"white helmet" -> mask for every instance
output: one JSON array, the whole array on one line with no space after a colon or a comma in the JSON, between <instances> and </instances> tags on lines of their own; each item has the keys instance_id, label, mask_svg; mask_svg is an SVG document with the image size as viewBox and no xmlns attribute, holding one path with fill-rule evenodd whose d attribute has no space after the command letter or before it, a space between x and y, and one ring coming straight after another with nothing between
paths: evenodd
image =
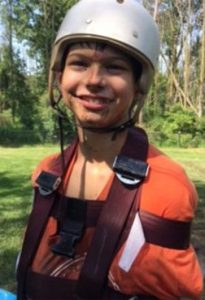
<instances>
[{"instance_id":1,"label":"white helmet","mask_svg":"<svg viewBox=\"0 0 205 300\"><path fill-rule=\"evenodd\" d=\"M54 106L55 103L53 94L54 80L54 73L62 70L65 49L66 50L69 44L81 41L100 41L114 46L125 52L142 64L142 74L138 81L140 93L145 96L148 93L158 59L160 42L159 41L159 33L156 24L151 16L144 7L135 0L79 0L67 13L62 23L56 38L52 54L50 73L50 81L49 86L51 101Z\"/></svg>"}]
</instances>

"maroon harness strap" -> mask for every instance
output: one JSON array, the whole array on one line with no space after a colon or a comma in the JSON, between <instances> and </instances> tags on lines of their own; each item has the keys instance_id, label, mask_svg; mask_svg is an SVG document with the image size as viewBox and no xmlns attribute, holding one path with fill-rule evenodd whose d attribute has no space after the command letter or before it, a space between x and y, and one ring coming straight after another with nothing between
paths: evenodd
<instances>
[{"instance_id":1,"label":"maroon harness strap","mask_svg":"<svg viewBox=\"0 0 205 300\"><path fill-rule=\"evenodd\" d=\"M126 190L122 188L122 185L117 178L115 183L113 182L113 188L106 202L97 224L96 231L86 257L80 276L77 287L77 292L81 299L99 299L106 281L108 271L117 246L119 239L135 198L136 192L136 188L126 193ZM114 212L114 218L112 215Z\"/></svg>"},{"instance_id":2,"label":"maroon harness strap","mask_svg":"<svg viewBox=\"0 0 205 300\"><path fill-rule=\"evenodd\" d=\"M24 295L25 281L27 274L27 269L31 262L39 243L43 230L47 224L50 213L55 201L56 193L53 193L47 196L41 197L36 196L40 193L35 188L34 197L34 207L29 218L28 224L22 248L22 255L20 257L17 273L17 279L18 283L17 292L18 299L26 299ZM66 162L68 163L72 157L74 153L77 144L75 140L72 145L66 150L65 155ZM57 169L57 162L55 167L54 165L54 173L60 176L62 175L62 170Z\"/></svg>"},{"instance_id":3,"label":"maroon harness strap","mask_svg":"<svg viewBox=\"0 0 205 300\"><path fill-rule=\"evenodd\" d=\"M190 243L191 227L191 222L176 221L163 218L157 216L148 212L139 210L141 211L139 213L143 228L146 242L168 248L176 249L180 250L188 248Z\"/></svg>"},{"instance_id":4,"label":"maroon harness strap","mask_svg":"<svg viewBox=\"0 0 205 300\"><path fill-rule=\"evenodd\" d=\"M82 270L78 287L78 294L84 297L92 297L100 293L105 284L110 263L117 247L124 241L128 233L132 223L130 216L127 223L127 214L133 214L133 208L137 203L133 204L131 197L135 198L135 188L126 194L124 190L119 191L118 188L122 188L122 184L116 180L112 187L110 193L110 200L113 196L115 199L112 205L107 199L103 209L104 213L112 210L116 213L117 219L111 221L108 213L99 217L99 226L97 226L95 235ZM41 195L35 190L35 201L33 210L30 217L20 259L17 276L18 280L18 299L21 300L27 299L26 293L34 299L39 300L48 300L52 299L59 300L74 300L76 296L74 296L76 287L76 283L60 278L53 278L47 275L37 274L30 271L30 266L44 229L47 223L56 198L57 192L45 197ZM143 225L147 242L160 245L165 247L170 246L171 248L182 249L188 247L190 232L190 223L183 222L173 221L167 220L153 215L147 212L139 212ZM121 154L126 154L131 157L136 158L135 154L136 150L144 152L143 140L144 136L139 130L133 129L129 131L129 141L122 150ZM115 299L127 299L127 297L116 295L114 291L106 287L102 300ZM74 143L65 152L66 166L70 161L75 150L76 143ZM121 236L122 228L116 236L114 231L114 227L118 227L118 220L127 227ZM62 172L60 168L60 164L55 164L49 171L57 175L61 176ZM130 199L124 201L129 203L126 209L126 213L120 211L120 207L124 210L124 204L119 202L126 198L129 193ZM88 296L88 291L93 289L95 285L96 289ZM110 259L104 252L102 257L101 255L102 250L110 255ZM107 249L104 242L109 244ZM107 227L107 222L109 227L105 230L105 224ZM169 236L169 229L173 234ZM102 270L105 274L100 274ZM112 246L108 243L112 242ZM144 159L142 157L137 159Z\"/></svg>"},{"instance_id":5,"label":"maroon harness strap","mask_svg":"<svg viewBox=\"0 0 205 300\"><path fill-rule=\"evenodd\" d=\"M28 273L26 285L27 285L27 291L28 295L32 297L31 299L34 300L76 300L75 292L76 286L76 281L74 280L70 280L63 278L56 278L52 276L49 276L42 274L37 273L30 270L29 269Z\"/></svg>"},{"instance_id":6,"label":"maroon harness strap","mask_svg":"<svg viewBox=\"0 0 205 300\"><path fill-rule=\"evenodd\" d=\"M77 293L81 299L100 299L100 297L103 293L105 283L106 285L108 271L119 241L129 215L129 213L133 205L139 185L131 188L125 186L115 177L110 193L100 216L94 236L86 257L80 276L77 287ZM130 130L125 145L120 154L137 160L144 161L146 160L148 148L148 143L146 135L137 133L139 131Z\"/></svg>"},{"instance_id":7,"label":"maroon harness strap","mask_svg":"<svg viewBox=\"0 0 205 300\"><path fill-rule=\"evenodd\" d=\"M27 230L24 241L22 251L23 254L20 259L17 276L18 282L18 295L19 299L25 299L24 289L25 285L25 281L27 274L28 268L31 263L41 237L44 228L47 223L49 216L55 200L55 193L51 194L52 195L41 197L38 193L38 197L35 197L35 204L29 220ZM134 142L135 144L140 138L140 142L138 146L139 150L142 149L139 153L143 153L143 157L146 153L147 143L146 144L146 148L143 148L145 143L142 143L142 138L146 138L135 129L132 130L130 130L129 137L130 141L124 148L121 153L125 154L128 153L130 157L134 157L135 153L132 146ZM67 150L65 157L67 163L69 162L75 150L76 142ZM52 168L51 172L57 175L63 175L58 173L62 171L58 169L59 164L57 162ZM118 195L118 188L112 187L115 191L114 194ZM136 198L134 196L135 192L133 190L133 194L132 198ZM130 208L127 209L128 213L132 205L130 203ZM120 183L116 180L117 186ZM35 232L35 239L32 237ZM125 216L124 219L125 220L127 216ZM121 213L119 216L123 214ZM138 158L141 159L141 157Z\"/></svg>"},{"instance_id":8,"label":"maroon harness strap","mask_svg":"<svg viewBox=\"0 0 205 300\"><path fill-rule=\"evenodd\" d=\"M45 197L44 201L36 201L35 208L32 212L30 216L27 228L23 245L22 250L22 255L21 255L17 271L17 279L18 283L17 292L17 298L22 300L26 299L24 295L25 282L27 269L28 266L32 260L33 256L38 245L38 241L40 240L41 233L47 222L55 199L55 194ZM34 199L40 200L39 197L36 197L36 193L39 192L35 190ZM36 216L39 218L36 220Z\"/></svg>"},{"instance_id":9,"label":"maroon harness strap","mask_svg":"<svg viewBox=\"0 0 205 300\"><path fill-rule=\"evenodd\" d=\"M76 284L76 280L70 280L62 278L57 278L29 271L27 276L28 286L28 295L32 295L32 300L79 300L75 294ZM108 287L107 287L102 299L103 300L131 300L130 295L126 295L116 291ZM143 300L157 300L157 298L150 296L138 295L136 299Z\"/></svg>"}]
</instances>

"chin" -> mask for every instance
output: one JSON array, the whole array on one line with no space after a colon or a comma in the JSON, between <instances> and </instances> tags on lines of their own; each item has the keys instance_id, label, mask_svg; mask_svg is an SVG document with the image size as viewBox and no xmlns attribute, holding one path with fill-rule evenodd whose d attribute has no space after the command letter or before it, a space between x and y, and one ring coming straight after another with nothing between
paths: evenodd
<instances>
[{"instance_id":1,"label":"chin","mask_svg":"<svg viewBox=\"0 0 205 300\"><path fill-rule=\"evenodd\" d=\"M88 116L82 115L78 118L77 119L79 124L83 127L102 128L110 128L118 126L120 124L124 123L128 118L111 118L107 118L104 116L97 114L94 114L90 115L86 115ZM120 119L120 121L118 120Z\"/></svg>"}]
</instances>

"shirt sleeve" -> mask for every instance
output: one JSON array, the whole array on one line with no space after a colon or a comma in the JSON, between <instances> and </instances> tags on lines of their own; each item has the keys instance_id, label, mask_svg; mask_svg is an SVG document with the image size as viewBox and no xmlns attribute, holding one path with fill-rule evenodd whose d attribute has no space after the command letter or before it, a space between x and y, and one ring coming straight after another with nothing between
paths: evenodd
<instances>
[{"instance_id":1,"label":"shirt sleeve","mask_svg":"<svg viewBox=\"0 0 205 300\"><path fill-rule=\"evenodd\" d=\"M192 246L184 250L179 250L167 248L151 244L145 242L139 253L134 260L129 270L124 270L119 266L119 262L124 250L124 244L118 252L112 263L109 274L109 284L114 288L124 293L133 295L138 294L144 294L151 295L164 300L176 300L182 297L187 297L190 299L200 299L203 288L203 278L200 266L195 252ZM193 219L197 203L197 194L193 185L187 177L183 169L164 155L156 150L150 150L149 157L150 173L142 187L140 198L140 209L144 210L161 217L173 220L190 221Z\"/></svg>"}]
</instances>

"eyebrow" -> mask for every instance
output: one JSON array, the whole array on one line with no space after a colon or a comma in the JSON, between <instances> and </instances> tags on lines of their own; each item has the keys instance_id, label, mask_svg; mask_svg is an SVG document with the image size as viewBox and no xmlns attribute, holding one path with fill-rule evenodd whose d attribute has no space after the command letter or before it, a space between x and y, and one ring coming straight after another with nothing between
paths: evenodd
<instances>
[{"instance_id":1,"label":"eyebrow","mask_svg":"<svg viewBox=\"0 0 205 300\"><path fill-rule=\"evenodd\" d=\"M122 61L126 63L130 63L131 65L131 60L127 57L123 55L119 54L113 54L108 57L104 57L103 59L104 61L109 60L118 60ZM81 49L75 49L73 53L68 53L68 55L67 59L73 57L78 56L79 58L83 58L90 59L90 57L87 57L87 55L81 52Z\"/></svg>"}]
</instances>

